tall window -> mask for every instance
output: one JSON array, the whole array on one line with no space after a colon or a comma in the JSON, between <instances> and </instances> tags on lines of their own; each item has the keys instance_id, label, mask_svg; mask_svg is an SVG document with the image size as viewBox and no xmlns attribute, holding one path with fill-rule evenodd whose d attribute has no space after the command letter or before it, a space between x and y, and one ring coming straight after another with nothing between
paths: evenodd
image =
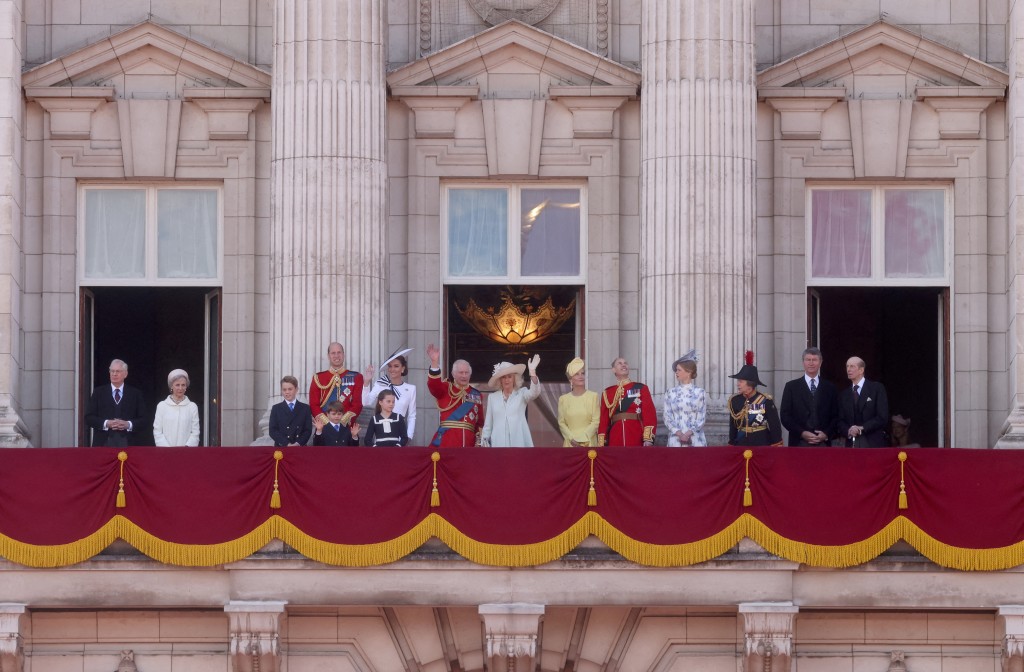
<instances>
[{"instance_id":1,"label":"tall window","mask_svg":"<svg viewBox=\"0 0 1024 672\"><path fill-rule=\"evenodd\" d=\"M866 284L945 285L949 283L951 263L951 189L947 186L863 186L845 187L812 187L808 194L810 219L808 247L809 279L815 285L862 285Z\"/></svg>"},{"instance_id":2,"label":"tall window","mask_svg":"<svg viewBox=\"0 0 1024 672\"><path fill-rule=\"evenodd\" d=\"M81 187L79 224L80 238L84 244L84 253L79 258L79 274L81 282L89 285L120 284L134 279L138 284L207 285L220 282L222 241L221 230L220 189L200 186L108 186L90 185Z\"/></svg>"}]
</instances>

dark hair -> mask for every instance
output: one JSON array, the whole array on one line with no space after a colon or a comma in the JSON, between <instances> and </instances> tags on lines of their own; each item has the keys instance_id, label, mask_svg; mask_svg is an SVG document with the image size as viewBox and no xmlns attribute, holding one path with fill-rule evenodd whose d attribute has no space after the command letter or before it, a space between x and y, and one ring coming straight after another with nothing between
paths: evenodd
<instances>
[{"instance_id":1,"label":"dark hair","mask_svg":"<svg viewBox=\"0 0 1024 672\"><path fill-rule=\"evenodd\" d=\"M404 355L399 355L394 358L394 361L399 361L402 365L402 375L405 376L408 374L408 369L407 360Z\"/></svg>"},{"instance_id":2,"label":"dark hair","mask_svg":"<svg viewBox=\"0 0 1024 672\"><path fill-rule=\"evenodd\" d=\"M345 410L344 405L341 401L336 400L329 403L325 410L328 412L333 411L344 413Z\"/></svg>"},{"instance_id":3,"label":"dark hair","mask_svg":"<svg viewBox=\"0 0 1024 672\"><path fill-rule=\"evenodd\" d=\"M381 403L383 399L387 396L396 396L393 390L387 388L378 393L377 398L375 409L375 414L380 414L382 411Z\"/></svg>"},{"instance_id":4,"label":"dark hair","mask_svg":"<svg viewBox=\"0 0 1024 672\"><path fill-rule=\"evenodd\" d=\"M695 380L697 376L697 365L695 361L691 360L677 360L673 365L673 372L678 368L682 368L690 373L691 379Z\"/></svg>"},{"instance_id":5,"label":"dark hair","mask_svg":"<svg viewBox=\"0 0 1024 672\"><path fill-rule=\"evenodd\" d=\"M810 355L818 357L819 359L823 359L823 355L820 349L812 346L805 349L802 354L801 359L805 356Z\"/></svg>"},{"instance_id":6,"label":"dark hair","mask_svg":"<svg viewBox=\"0 0 1024 672\"><path fill-rule=\"evenodd\" d=\"M291 375L286 375L281 379L280 384L284 384L286 383L290 384L298 389L298 382L297 378Z\"/></svg>"}]
</instances>

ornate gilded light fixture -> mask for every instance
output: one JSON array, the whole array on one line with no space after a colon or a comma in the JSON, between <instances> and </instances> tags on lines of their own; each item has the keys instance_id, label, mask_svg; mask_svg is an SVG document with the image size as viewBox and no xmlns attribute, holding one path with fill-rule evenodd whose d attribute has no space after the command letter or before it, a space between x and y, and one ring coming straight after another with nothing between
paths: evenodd
<instances>
[{"instance_id":1,"label":"ornate gilded light fixture","mask_svg":"<svg viewBox=\"0 0 1024 672\"><path fill-rule=\"evenodd\" d=\"M538 308L534 308L528 296L514 298L510 292L501 292L501 306L481 308L472 297L464 308L456 305L458 312L475 331L496 343L509 347L513 350L521 350L527 346L541 342L557 331L574 313L575 298L567 306L556 307L550 295Z\"/></svg>"}]
</instances>

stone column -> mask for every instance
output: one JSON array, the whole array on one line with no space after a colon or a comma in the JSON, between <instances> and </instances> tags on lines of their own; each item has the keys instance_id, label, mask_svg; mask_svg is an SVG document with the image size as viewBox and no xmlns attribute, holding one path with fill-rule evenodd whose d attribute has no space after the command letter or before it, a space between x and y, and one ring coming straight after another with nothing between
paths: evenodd
<instances>
[{"instance_id":1,"label":"stone column","mask_svg":"<svg viewBox=\"0 0 1024 672\"><path fill-rule=\"evenodd\" d=\"M223 607L229 618L229 654L233 672L275 672L279 667L279 639L281 618L284 613L286 602L276 601L231 601Z\"/></svg>"},{"instance_id":2,"label":"stone column","mask_svg":"<svg viewBox=\"0 0 1024 672\"><path fill-rule=\"evenodd\" d=\"M791 603L744 603L739 605L739 612L743 618L745 638L744 672L787 672L791 671L792 647L795 617L799 609Z\"/></svg>"},{"instance_id":3,"label":"stone column","mask_svg":"<svg viewBox=\"0 0 1024 672\"><path fill-rule=\"evenodd\" d=\"M1024 135L1024 72L1020 67L1024 54L1024 3L1014 2L1010 5L1008 45L1009 84L1007 97L1008 151L1007 205L1008 209L1007 225L1009 240L1006 263L1009 286L1007 305L1009 306L1007 347L1010 404L1009 413L995 448L1024 448L1024 302L1024 213L1024 144L1017 140Z\"/></svg>"},{"instance_id":4,"label":"stone column","mask_svg":"<svg viewBox=\"0 0 1024 672\"><path fill-rule=\"evenodd\" d=\"M386 328L387 302L385 271L386 170L384 15L386 3L375 0L276 0L272 102L272 176L270 254L271 334L270 399L276 398L280 376L294 374L305 391L313 373L327 367L326 350L332 340L345 345L348 368L359 371L381 359Z\"/></svg>"},{"instance_id":5,"label":"stone column","mask_svg":"<svg viewBox=\"0 0 1024 672\"><path fill-rule=\"evenodd\" d=\"M13 603L0 603L0 672L21 672L24 668L23 633L26 623L26 605Z\"/></svg>"},{"instance_id":6,"label":"stone column","mask_svg":"<svg viewBox=\"0 0 1024 672\"><path fill-rule=\"evenodd\" d=\"M1024 672L1024 605L1000 605L997 610L997 616L1003 627L1002 656L1002 672Z\"/></svg>"},{"instance_id":7,"label":"stone column","mask_svg":"<svg viewBox=\"0 0 1024 672\"><path fill-rule=\"evenodd\" d=\"M535 669L535 661L538 655L537 644L541 618L545 611L544 605L520 603L486 604L479 606L478 611L483 621L486 641L486 656L489 670L499 670L503 672L529 672Z\"/></svg>"},{"instance_id":8,"label":"stone column","mask_svg":"<svg viewBox=\"0 0 1024 672\"><path fill-rule=\"evenodd\" d=\"M22 232L22 215L24 207L23 179L21 161L23 143L24 99L21 89L23 2L19 0L0 0L0 89L0 447L28 447L31 438L23 418L25 402L19 373L26 367L23 339L25 324L22 311L25 282L24 244Z\"/></svg>"},{"instance_id":9,"label":"stone column","mask_svg":"<svg viewBox=\"0 0 1024 672\"><path fill-rule=\"evenodd\" d=\"M741 367L744 349L755 349L755 115L756 97L753 0L724 0L720 2L675 2L668 0L642 0L641 178L640 265L640 376L658 395L674 384L670 363L692 346L700 350L699 381L707 390L712 408L717 410L718 428L709 427L709 442L720 442L724 431L724 401L734 388L727 376Z\"/></svg>"}]
</instances>

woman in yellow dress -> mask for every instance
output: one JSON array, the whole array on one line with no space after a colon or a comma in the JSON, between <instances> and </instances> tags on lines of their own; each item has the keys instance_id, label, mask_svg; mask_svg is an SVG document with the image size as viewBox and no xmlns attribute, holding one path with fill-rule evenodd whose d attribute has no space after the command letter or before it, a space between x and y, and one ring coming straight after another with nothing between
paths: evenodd
<instances>
[{"instance_id":1,"label":"woman in yellow dress","mask_svg":"<svg viewBox=\"0 0 1024 672\"><path fill-rule=\"evenodd\" d=\"M566 367L566 373L571 385L571 391L561 396L558 402L558 424L564 439L563 447L588 447L597 445L596 435L600 419L598 393L586 389L586 373L584 360L575 357Z\"/></svg>"}]
</instances>

